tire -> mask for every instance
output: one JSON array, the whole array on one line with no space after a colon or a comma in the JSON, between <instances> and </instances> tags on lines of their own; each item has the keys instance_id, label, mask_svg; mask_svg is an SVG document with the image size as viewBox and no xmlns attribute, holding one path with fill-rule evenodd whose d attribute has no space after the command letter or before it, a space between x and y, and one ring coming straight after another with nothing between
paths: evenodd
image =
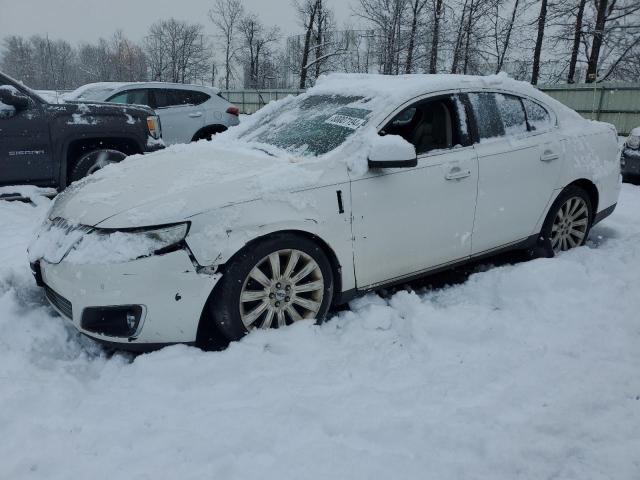
<instances>
[{"instance_id":1,"label":"tire","mask_svg":"<svg viewBox=\"0 0 640 480\"><path fill-rule=\"evenodd\" d=\"M239 253L226 265L222 278L215 288L208 305L210 316L218 330L230 341L238 340L254 328L281 328L298 320L315 318L318 323L324 320L332 303L334 283L331 265L322 249L315 243L305 237L291 234L278 234L247 247ZM274 275L273 267L279 269L278 275Z\"/></svg>"},{"instance_id":2,"label":"tire","mask_svg":"<svg viewBox=\"0 0 640 480\"><path fill-rule=\"evenodd\" d=\"M540 252L543 256L552 257L561 252L584 245L587 239L594 218L594 214L591 200L586 191L579 187L572 185L563 190L552 205L543 225L538 245Z\"/></svg>"},{"instance_id":3,"label":"tire","mask_svg":"<svg viewBox=\"0 0 640 480\"><path fill-rule=\"evenodd\" d=\"M69 175L69 183L79 180L84 177L91 174L109 164L121 161L127 156L120 151L109 149L92 150L80 157L74 164Z\"/></svg>"}]
</instances>

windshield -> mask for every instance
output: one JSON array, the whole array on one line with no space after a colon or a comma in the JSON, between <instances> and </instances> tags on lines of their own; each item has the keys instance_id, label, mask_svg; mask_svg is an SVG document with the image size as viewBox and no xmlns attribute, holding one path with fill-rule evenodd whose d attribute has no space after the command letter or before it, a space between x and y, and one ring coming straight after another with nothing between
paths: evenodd
<instances>
[{"instance_id":1,"label":"windshield","mask_svg":"<svg viewBox=\"0 0 640 480\"><path fill-rule=\"evenodd\" d=\"M117 86L94 86L92 87L84 88L79 91L77 90L69 94L68 99L73 100L81 100L104 101L108 97L110 93L116 90Z\"/></svg>"},{"instance_id":2,"label":"windshield","mask_svg":"<svg viewBox=\"0 0 640 480\"><path fill-rule=\"evenodd\" d=\"M286 103L263 118L258 127L246 132L239 137L245 140L268 144L281 148L295 154L306 156L317 156L327 153L344 143L347 138L353 134L355 130L366 124L372 111L366 108L368 100L363 97L332 95L302 96L291 102Z\"/></svg>"}]
</instances>

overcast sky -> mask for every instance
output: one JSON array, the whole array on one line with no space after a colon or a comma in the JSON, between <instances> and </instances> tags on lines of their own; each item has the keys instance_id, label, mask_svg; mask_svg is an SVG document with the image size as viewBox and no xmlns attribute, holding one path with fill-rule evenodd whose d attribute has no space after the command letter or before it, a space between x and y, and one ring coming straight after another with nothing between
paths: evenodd
<instances>
[{"instance_id":1,"label":"overcast sky","mask_svg":"<svg viewBox=\"0 0 640 480\"><path fill-rule=\"evenodd\" d=\"M85 41L94 41L100 37L109 37L115 30L120 29L133 40L141 40L150 25L157 20L171 17L204 24L208 32L213 33L213 27L206 14L213 4L213 0L0 0L0 37L15 34L27 36L34 34L48 35L53 39L62 38L74 43ZM284 35L299 33L295 12L291 5L292 0L242 0L246 10L257 13L266 25L278 25ZM350 5L353 0L326 0L326 4L333 8L340 26L350 18Z\"/></svg>"}]
</instances>

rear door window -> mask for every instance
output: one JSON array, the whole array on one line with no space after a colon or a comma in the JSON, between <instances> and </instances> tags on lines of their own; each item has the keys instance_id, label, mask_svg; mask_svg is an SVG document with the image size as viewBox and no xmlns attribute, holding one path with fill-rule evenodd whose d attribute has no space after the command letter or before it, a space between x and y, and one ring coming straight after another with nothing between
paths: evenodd
<instances>
[{"instance_id":1,"label":"rear door window","mask_svg":"<svg viewBox=\"0 0 640 480\"><path fill-rule=\"evenodd\" d=\"M480 139L488 139L503 136L505 133L501 116L494 93L484 92L467 94L469 99L474 113Z\"/></svg>"},{"instance_id":2,"label":"rear door window","mask_svg":"<svg viewBox=\"0 0 640 480\"><path fill-rule=\"evenodd\" d=\"M154 89L153 91L154 103L154 108L166 108L171 106L176 105L175 99L172 94L172 90L166 89Z\"/></svg>"},{"instance_id":3,"label":"rear door window","mask_svg":"<svg viewBox=\"0 0 640 480\"><path fill-rule=\"evenodd\" d=\"M506 135L515 135L525 133L527 132L527 124L525 112L520 98L515 96L502 94L497 94L495 95L498 108L504 129Z\"/></svg>"}]
</instances>

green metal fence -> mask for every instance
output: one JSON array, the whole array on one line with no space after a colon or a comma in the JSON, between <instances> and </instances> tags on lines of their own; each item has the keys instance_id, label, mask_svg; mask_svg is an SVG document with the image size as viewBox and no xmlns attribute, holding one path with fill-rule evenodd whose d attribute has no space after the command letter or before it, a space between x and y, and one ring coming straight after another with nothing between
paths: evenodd
<instances>
[{"instance_id":1,"label":"green metal fence","mask_svg":"<svg viewBox=\"0 0 640 480\"><path fill-rule=\"evenodd\" d=\"M621 84L604 83L600 84L560 85L541 86L540 89L552 97L580 113L584 117L614 124L621 135L627 135L631 129L640 126L640 84Z\"/></svg>"},{"instance_id":2,"label":"green metal fence","mask_svg":"<svg viewBox=\"0 0 640 480\"><path fill-rule=\"evenodd\" d=\"M274 100L278 100L284 98L289 95L298 95L305 90L293 89L271 89L269 90L224 90L220 92L222 96L239 108L241 113L248 114L254 113L268 103Z\"/></svg>"},{"instance_id":3,"label":"green metal fence","mask_svg":"<svg viewBox=\"0 0 640 480\"><path fill-rule=\"evenodd\" d=\"M627 135L631 129L640 126L640 84L622 84L600 83L598 84L561 85L549 85L539 87L542 91L580 113L583 117L604 121L614 124L621 135ZM220 92L224 97L239 107L241 112L247 114L253 113L271 101L280 99L290 95L297 95L305 91L298 89L279 89L275 90L229 90Z\"/></svg>"}]
</instances>

